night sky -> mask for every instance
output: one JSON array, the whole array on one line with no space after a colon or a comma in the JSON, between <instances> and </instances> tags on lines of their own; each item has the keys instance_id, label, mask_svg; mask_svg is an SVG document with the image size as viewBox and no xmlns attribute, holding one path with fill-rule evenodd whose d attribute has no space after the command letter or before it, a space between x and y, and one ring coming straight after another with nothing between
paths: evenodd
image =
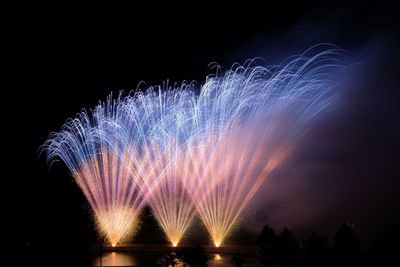
<instances>
[{"instance_id":1,"label":"night sky","mask_svg":"<svg viewBox=\"0 0 400 267\"><path fill-rule=\"evenodd\" d=\"M265 184L251 204L238 236L248 232L249 240L267 223L279 230L286 224L301 236L315 230L330 237L343 222L353 222L367 244L379 235L391 231L400 223L400 152L399 45L395 20L399 15L398 9L384 1L360 3L337 5L313 2L272 4L265 8L255 6L237 7L236 11L218 11L211 6L193 7L183 12L157 12L151 9L133 8L124 12L71 11L66 14L25 11L15 17L16 29L10 31L11 47L9 51L12 84L3 103L12 105L4 116L11 117L11 141L4 140L11 148L12 171L2 178L11 181L10 193L13 243L19 256L31 247L38 248L45 244L63 241L66 245L79 243L83 245L96 242L96 237L90 216L87 202L62 163L54 164L49 170L44 155L39 156L39 149L51 131L58 131L67 118L71 118L83 108L92 108L112 92L135 90L142 80L141 88L162 83L167 80L171 84L194 80L203 82L207 74L213 73L208 64L215 62L226 69L236 62L242 63L248 58L261 57L269 64L277 63L318 43L333 43L347 51L349 63L363 63L350 69L352 76L342 83L343 103L335 114L315 125L299 144L295 154ZM154 223L148 213L144 218L149 221L138 241L162 242L161 231L148 226ZM68 253L60 247L55 253Z\"/></svg>"}]
</instances>

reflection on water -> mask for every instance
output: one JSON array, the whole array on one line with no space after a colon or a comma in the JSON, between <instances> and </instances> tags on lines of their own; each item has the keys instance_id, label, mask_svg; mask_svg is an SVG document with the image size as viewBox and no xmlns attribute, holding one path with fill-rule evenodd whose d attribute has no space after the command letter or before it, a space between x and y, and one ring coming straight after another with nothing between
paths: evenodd
<instances>
[{"instance_id":1,"label":"reflection on water","mask_svg":"<svg viewBox=\"0 0 400 267\"><path fill-rule=\"evenodd\" d=\"M104 252L102 257L97 257L95 260L94 266L136 266L139 264L138 263L135 258L134 254L130 253L122 252L106 252L105 254Z\"/></svg>"},{"instance_id":2,"label":"reflection on water","mask_svg":"<svg viewBox=\"0 0 400 267\"><path fill-rule=\"evenodd\" d=\"M160 264L165 253L150 252L142 251L140 252L104 252L101 258L98 254L93 261L93 266L150 266L156 264ZM215 254L207 254L210 256L210 260L208 262L208 266L213 267L228 267L233 266L230 261L233 255ZM246 258L246 266L262 266L256 258ZM184 266L180 261L176 266Z\"/></svg>"},{"instance_id":3,"label":"reflection on water","mask_svg":"<svg viewBox=\"0 0 400 267\"><path fill-rule=\"evenodd\" d=\"M219 254L216 253L212 259L208 261L208 266L231 266L225 257L223 257Z\"/></svg>"},{"instance_id":4,"label":"reflection on water","mask_svg":"<svg viewBox=\"0 0 400 267\"><path fill-rule=\"evenodd\" d=\"M214 256L214 260L217 261L221 261L222 259L221 255L216 253Z\"/></svg>"}]
</instances>

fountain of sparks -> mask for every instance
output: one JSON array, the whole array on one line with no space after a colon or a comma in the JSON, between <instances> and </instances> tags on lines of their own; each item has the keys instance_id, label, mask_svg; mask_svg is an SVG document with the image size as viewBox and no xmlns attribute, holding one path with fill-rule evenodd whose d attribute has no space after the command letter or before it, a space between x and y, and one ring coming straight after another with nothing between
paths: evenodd
<instances>
[{"instance_id":1,"label":"fountain of sparks","mask_svg":"<svg viewBox=\"0 0 400 267\"><path fill-rule=\"evenodd\" d=\"M131 176L129 168L132 163L126 149L116 145L117 140L110 137L109 129L105 129L103 114L107 112L105 107L99 106L93 113L82 112L75 118L67 121L60 132L51 134L44 147L48 154L48 160L61 159L66 164L89 203L94 213L94 219L102 237L106 238L110 244L114 246L133 235L137 229L138 218L140 211L145 203L142 187L142 181Z\"/></svg>"},{"instance_id":2,"label":"fountain of sparks","mask_svg":"<svg viewBox=\"0 0 400 267\"><path fill-rule=\"evenodd\" d=\"M144 93L138 93L113 100L111 96L106 102L102 103L91 113L83 112L74 119L67 121L60 133L52 133L42 149L47 151L49 160L61 159L67 166L92 207L96 223L101 234L106 237L112 246L130 238L136 231L140 212L145 205L149 204L156 218L173 246L177 246L195 214L195 209L177 173L176 167L171 160L180 150L177 144L173 145L173 139L178 143L183 142L188 138L185 123L187 106L193 105L194 97L189 85L183 85L178 90L149 89Z\"/></svg>"},{"instance_id":3,"label":"fountain of sparks","mask_svg":"<svg viewBox=\"0 0 400 267\"><path fill-rule=\"evenodd\" d=\"M90 113L82 112L74 119L67 121L60 132L51 134L43 148L47 152L49 160L61 159L66 164L91 206L99 232L113 246L131 238L135 234L138 225L140 212L147 203L147 197L158 182L158 176L149 178L148 176L157 173L159 165L153 161L158 159L150 153L155 152L149 145L153 136L151 132L159 120L159 113L154 103L158 103L158 96L150 89L147 93L139 93L135 95L135 102L128 102L131 98L127 97L114 100L110 97L106 102L100 104ZM127 114L127 106L138 112Z\"/></svg>"},{"instance_id":4,"label":"fountain of sparks","mask_svg":"<svg viewBox=\"0 0 400 267\"><path fill-rule=\"evenodd\" d=\"M215 246L220 247L225 239L238 223L240 216L252 198L271 173L291 152L295 143L304 133L311 121L331 107L335 99L334 85L331 74L341 69L338 59L339 50L328 50L315 55L309 58L304 55L295 58L281 65L267 68L261 67L238 67L227 72L222 76L209 77L202 87L193 116L194 124L197 128L190 141L186 144L185 151L178 160L181 164L181 177Z\"/></svg>"},{"instance_id":5,"label":"fountain of sparks","mask_svg":"<svg viewBox=\"0 0 400 267\"><path fill-rule=\"evenodd\" d=\"M294 150L293 146L304 133L312 121L330 108L335 99L334 85L332 75L341 69L339 57L340 51L335 48L308 56L307 53L294 57L280 65L267 67L256 66L252 63L245 66L236 66L222 75L209 76L196 95L191 85L183 84L177 88L153 88L114 100L111 98L97 106L92 113L82 112L74 119L67 121L60 132L52 134L44 146L51 161L58 158L65 162L92 207L99 230L113 246L129 238L136 231L140 212L144 205L148 204L172 246L177 246L188 229L197 210L215 246L221 246L238 223L243 212L262 184L270 175Z\"/></svg>"},{"instance_id":6,"label":"fountain of sparks","mask_svg":"<svg viewBox=\"0 0 400 267\"><path fill-rule=\"evenodd\" d=\"M129 129L136 129L136 125L139 123L131 118L143 117L144 112L136 107L151 106L150 110L156 114L156 121L153 125L152 130L148 133L150 136L149 141L142 151L131 151L132 158L144 176L143 179L153 188L146 188L146 191L153 193L147 195L147 200L155 217L172 246L176 247L179 243L187 230L195 214L195 208L182 182L179 170L180 166L174 159L183 152L180 147L191 137L190 132L191 113L195 103L195 97L191 89L191 85L184 84L174 90L170 89L156 92L152 91L147 94L153 96L152 103L142 103L138 105L138 101L143 101L136 96L127 98L125 102L125 106L127 122L123 123L128 130L127 134L128 138L136 138L136 134L132 134ZM127 143L132 143L132 141L127 141Z\"/></svg>"}]
</instances>

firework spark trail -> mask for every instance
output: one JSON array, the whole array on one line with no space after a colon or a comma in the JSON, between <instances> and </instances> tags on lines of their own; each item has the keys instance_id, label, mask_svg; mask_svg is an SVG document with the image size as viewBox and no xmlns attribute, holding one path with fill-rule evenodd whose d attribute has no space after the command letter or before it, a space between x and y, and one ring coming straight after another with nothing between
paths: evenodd
<instances>
[{"instance_id":1,"label":"firework spark trail","mask_svg":"<svg viewBox=\"0 0 400 267\"><path fill-rule=\"evenodd\" d=\"M215 245L220 246L236 224L240 215L259 188L269 175L289 154L295 141L304 133L310 121L328 109L334 101L332 78L332 71L338 71L341 67L338 60L339 50L328 50L315 55L309 58L304 55L297 57L281 65L267 68L261 67L238 67L220 76L209 77L201 89L196 108L193 114L196 130L190 142L186 144L186 151L178 161L183 163L181 175L200 216Z\"/></svg>"},{"instance_id":2,"label":"firework spark trail","mask_svg":"<svg viewBox=\"0 0 400 267\"><path fill-rule=\"evenodd\" d=\"M190 139L191 135L191 115L195 102L195 97L191 89L191 85L182 85L179 89L154 92L147 93L154 96L151 110L157 114L156 118L157 122L151 124L154 126L151 131L150 142L145 146L145 150L139 153L132 151L131 155L137 166L144 170L142 172L145 181L150 181L145 184L152 186L146 190L152 194L148 194L147 200L156 218L168 239L173 246L177 246L188 228L195 214L195 208L182 182L178 168L180 167L174 159L182 152L182 145ZM137 106L143 106L143 104L137 105L137 96L126 101L126 106L128 122L124 124L129 130L131 125L137 125L131 119L135 117ZM152 165L152 171L148 171L148 164L143 164L143 159L148 159L147 162ZM128 137L135 138L135 134L131 134L128 130Z\"/></svg>"},{"instance_id":3,"label":"firework spark trail","mask_svg":"<svg viewBox=\"0 0 400 267\"><path fill-rule=\"evenodd\" d=\"M110 97L106 102L98 105L92 113L83 112L74 119L67 121L60 133L53 133L45 143L44 148L47 152L49 161L59 158L64 161L93 209L96 223L100 232L113 246L133 236L137 228L139 214L146 203L146 195L152 187L148 182L154 182L146 179L132 156L132 151L142 149L147 150L148 133L151 129L151 123L152 108L145 106L140 106L142 113L135 130L135 139L124 140L126 115L124 107L126 99L119 97L116 101ZM139 95L147 101L151 102L152 96L148 95ZM156 165L148 164L150 172ZM143 120L149 120L148 124ZM140 163L144 164L145 159Z\"/></svg>"},{"instance_id":4,"label":"firework spark trail","mask_svg":"<svg viewBox=\"0 0 400 267\"><path fill-rule=\"evenodd\" d=\"M171 159L181 152L179 144L190 138L187 123L189 117L187 111L193 110L194 95L188 86L183 85L176 90L165 90L150 88L145 93L140 92L113 100L111 95L106 102L102 103L90 114L84 113L65 124L61 132L53 134L45 144L49 160L59 158L66 163L92 207L99 230L104 234L113 245L128 238L134 234L139 214L144 205L148 202L155 216L171 243L176 246L188 228L195 213L195 209L176 169Z\"/></svg>"},{"instance_id":5,"label":"firework spark trail","mask_svg":"<svg viewBox=\"0 0 400 267\"><path fill-rule=\"evenodd\" d=\"M137 180L130 179L130 175L128 169L130 157L124 152L122 159L118 151L108 150L102 150L91 158L82 162L79 170L73 171L73 176L87 198L93 209L98 228L107 238L112 246L133 235L137 229L137 222L142 203L140 203L143 196L140 188L141 184L135 184Z\"/></svg>"},{"instance_id":6,"label":"firework spark trail","mask_svg":"<svg viewBox=\"0 0 400 267\"><path fill-rule=\"evenodd\" d=\"M183 185L179 170L176 162L171 160L176 157L176 153L179 153L179 146L173 143L170 147L164 150L160 157L159 161L163 167L163 169L159 177L160 182L158 185L148 197L148 201L155 216L167 237L173 246L177 246L188 228L195 214L195 208L188 193Z\"/></svg>"}]
</instances>

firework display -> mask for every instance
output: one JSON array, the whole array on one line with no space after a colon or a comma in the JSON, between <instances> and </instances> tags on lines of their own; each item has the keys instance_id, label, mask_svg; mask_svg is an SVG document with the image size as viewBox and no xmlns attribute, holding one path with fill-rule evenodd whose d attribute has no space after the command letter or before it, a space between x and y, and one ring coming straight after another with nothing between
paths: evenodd
<instances>
[{"instance_id":1,"label":"firework display","mask_svg":"<svg viewBox=\"0 0 400 267\"><path fill-rule=\"evenodd\" d=\"M90 204L99 230L111 245L115 245L129 239L136 232L141 210L145 205L149 206L171 244L177 246L188 230L195 213L199 215L215 246L221 246L240 220L241 216L251 200L266 179L294 150L294 145L305 132L312 121L332 107L337 95L334 89L334 74L342 69L339 50L332 49L316 53L310 52L291 58L279 65L264 67L251 62L241 66L235 66L226 72L208 76L203 85L187 84L171 88L154 87L114 99L110 96L108 100L99 104L92 112L82 112L75 118L67 121L60 132L51 134L44 146L50 161L60 159L65 163Z\"/></svg>"}]
</instances>

